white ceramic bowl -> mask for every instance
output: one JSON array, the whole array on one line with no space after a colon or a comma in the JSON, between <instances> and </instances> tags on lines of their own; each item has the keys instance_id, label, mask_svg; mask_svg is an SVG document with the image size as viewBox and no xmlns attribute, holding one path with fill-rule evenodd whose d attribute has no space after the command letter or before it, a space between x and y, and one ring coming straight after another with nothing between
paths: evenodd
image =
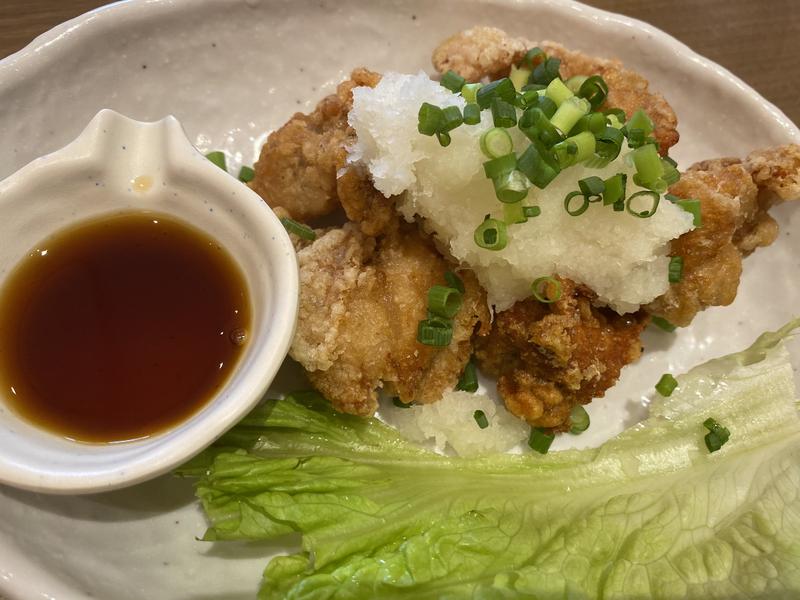
<instances>
[{"instance_id":1,"label":"white ceramic bowl","mask_svg":"<svg viewBox=\"0 0 800 600\"><path fill-rule=\"evenodd\" d=\"M188 142L178 121L171 116L152 123L134 121L110 110L101 110L78 138L62 149L34 161L0 183L0 289L12 268L41 240L62 228L102 215L145 210L171 215L204 231L226 248L241 268L249 288L253 314L252 330L244 353L226 385L202 409L177 426L145 439L111 444L88 444L75 442L27 423L1 402L9 390L0 390L0 482L23 488L54 493L80 493L101 491L133 484L168 471L201 450L238 421L260 400L284 359L293 336L297 310L298 279L295 252L281 223L258 195L206 159Z\"/></svg>"}]
</instances>

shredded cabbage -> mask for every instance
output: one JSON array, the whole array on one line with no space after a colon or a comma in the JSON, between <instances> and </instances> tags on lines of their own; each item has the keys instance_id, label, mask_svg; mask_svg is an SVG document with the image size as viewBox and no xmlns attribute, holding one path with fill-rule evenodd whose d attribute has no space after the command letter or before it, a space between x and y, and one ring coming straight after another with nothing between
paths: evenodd
<instances>
[{"instance_id":1,"label":"shredded cabbage","mask_svg":"<svg viewBox=\"0 0 800 600\"><path fill-rule=\"evenodd\" d=\"M800 320L775 333L764 335L745 351L706 363L678 378L679 385L671 397L654 400L649 418L598 448L547 455L501 455L477 459L446 457L423 451L380 422L337 414L312 394L299 394L261 406L213 447L182 469L183 474L201 476L196 490L211 522L205 540L267 540L295 532L302 533L302 551L272 559L264 572L261 599L364 599L405 597L417 599L682 598L800 598L800 430L791 364L782 340ZM711 455L703 442L705 418L712 417L731 431L730 441Z\"/></svg>"}]
</instances>

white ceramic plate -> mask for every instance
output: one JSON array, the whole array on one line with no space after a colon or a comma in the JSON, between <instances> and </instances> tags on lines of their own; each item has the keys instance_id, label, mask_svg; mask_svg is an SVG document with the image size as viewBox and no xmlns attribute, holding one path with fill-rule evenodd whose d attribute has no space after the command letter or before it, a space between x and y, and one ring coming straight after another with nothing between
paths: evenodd
<instances>
[{"instance_id":1,"label":"white ceramic plate","mask_svg":"<svg viewBox=\"0 0 800 600\"><path fill-rule=\"evenodd\" d=\"M800 132L776 109L730 73L700 57L665 34L639 22L564 1L523 1L395 0L380 2L349 0L133 0L96 11L58 27L0 64L0 178L72 139L98 110L107 106L137 119L152 120L175 114L201 150L223 148L238 162L251 163L266 132L283 123L294 110L307 110L353 67L364 65L377 70L430 70L429 57L435 43L453 32L477 24L492 24L533 39L549 38L596 55L615 56L642 73L669 99L679 116L682 139L673 155L684 165L701 158L743 154L757 147L800 141ZM267 544L209 544L196 541L206 526L187 482L164 478L123 491L87 497L48 497L0 487L0 594L17 600L97 598L120 600L147 598L198 600L253 598L268 557L282 548ZM785 205L776 211L784 232L776 243L748 258L738 299L731 307L709 310L676 337L647 333L645 358L625 371L619 384L602 400L592 404L593 434L579 437L581 443L597 443L640 417L644 398L661 372L678 372L707 358L741 348L763 330L784 324L800 304L800 288L788 274L797 272L800 249L800 213ZM286 371L273 388L277 391L295 386L297 374Z\"/></svg>"}]
</instances>

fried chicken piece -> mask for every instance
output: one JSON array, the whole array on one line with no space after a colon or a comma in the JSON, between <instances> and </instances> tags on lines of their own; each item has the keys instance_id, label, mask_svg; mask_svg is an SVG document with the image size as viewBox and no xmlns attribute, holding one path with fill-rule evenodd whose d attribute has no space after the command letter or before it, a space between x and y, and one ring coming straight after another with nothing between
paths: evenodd
<instances>
[{"instance_id":1,"label":"fried chicken piece","mask_svg":"<svg viewBox=\"0 0 800 600\"><path fill-rule=\"evenodd\" d=\"M532 298L517 302L509 309L497 314L490 335L476 340L476 358L481 369L498 380L498 392L511 412L534 426L564 431L569 428L571 411L574 406L588 403L594 398L601 397L618 379L622 367L638 359L642 349L638 338L650 318L641 312L621 316L609 309L592 306L594 296L589 289L561 277L562 293L560 299L552 304L544 304Z\"/></svg>"},{"instance_id":2,"label":"fried chicken piece","mask_svg":"<svg viewBox=\"0 0 800 600\"><path fill-rule=\"evenodd\" d=\"M262 148L259 159L254 165L255 177L249 184L271 206L283 206L295 219L305 222L327 215L338 208L337 173L344 165L346 160L345 146L349 136L354 135L347 122L347 116L352 104L352 88L359 86L375 87L381 76L363 68L353 70L350 78L338 85L337 92L322 99L310 114L297 113L282 127L271 134Z\"/></svg>"},{"instance_id":3,"label":"fried chicken piece","mask_svg":"<svg viewBox=\"0 0 800 600\"><path fill-rule=\"evenodd\" d=\"M674 195L684 198L698 198L701 203L702 226L687 233L672 242L669 254L683 257L683 273L681 281L671 285L668 292L645 307L647 311L680 326L687 326L697 313L707 307L729 305L735 299L742 270L742 259L757 248L770 245L778 236L778 225L767 212L770 207L780 201L800 198L800 146L788 145L752 153L743 161L736 159L719 159L700 162L692 166L670 190Z\"/></svg>"},{"instance_id":4,"label":"fried chicken piece","mask_svg":"<svg viewBox=\"0 0 800 600\"><path fill-rule=\"evenodd\" d=\"M426 318L428 289L435 284L443 284L448 264L414 226L395 219L385 236L377 239L364 235L354 223L329 231L298 253L300 268L300 305L297 331L290 353L306 370L312 383L339 411L360 415L372 415L377 407L377 388L384 386L403 401L427 403L439 400L444 391L453 388L471 353L471 337L478 324L488 328L489 319L485 294L470 271L460 273L466 289L462 307L455 319L453 338L449 347L437 348L420 344L416 338L419 321Z\"/></svg>"},{"instance_id":5,"label":"fried chicken piece","mask_svg":"<svg viewBox=\"0 0 800 600\"><path fill-rule=\"evenodd\" d=\"M562 59L560 73L563 80L576 75L601 75L609 86L609 92L604 106L621 108L629 118L637 109L643 108L655 124L654 137L658 140L661 153L666 154L669 148L678 142L677 118L671 107L660 94L649 91L648 81L636 72L624 68L620 61L593 57L581 52L569 50L554 42L546 41L538 43L510 36L500 29L480 26L463 31L447 39L434 50L432 62L435 68L441 73L453 70L470 81L477 81L485 77L493 79L508 75L512 65L520 62L528 49L538 46L548 54Z\"/></svg>"}]
</instances>

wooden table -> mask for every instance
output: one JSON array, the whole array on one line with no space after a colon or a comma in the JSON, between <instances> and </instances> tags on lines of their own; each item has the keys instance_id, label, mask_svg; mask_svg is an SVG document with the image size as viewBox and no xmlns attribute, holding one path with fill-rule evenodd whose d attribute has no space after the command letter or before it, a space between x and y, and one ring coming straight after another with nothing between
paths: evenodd
<instances>
[{"instance_id":1,"label":"wooden table","mask_svg":"<svg viewBox=\"0 0 800 600\"><path fill-rule=\"evenodd\" d=\"M584 0L589 4L646 21L666 31L702 54L731 70L779 107L796 123L800 122L800 0ZM0 0L0 58L20 49L37 35L59 23L105 3L100 0Z\"/></svg>"}]
</instances>

